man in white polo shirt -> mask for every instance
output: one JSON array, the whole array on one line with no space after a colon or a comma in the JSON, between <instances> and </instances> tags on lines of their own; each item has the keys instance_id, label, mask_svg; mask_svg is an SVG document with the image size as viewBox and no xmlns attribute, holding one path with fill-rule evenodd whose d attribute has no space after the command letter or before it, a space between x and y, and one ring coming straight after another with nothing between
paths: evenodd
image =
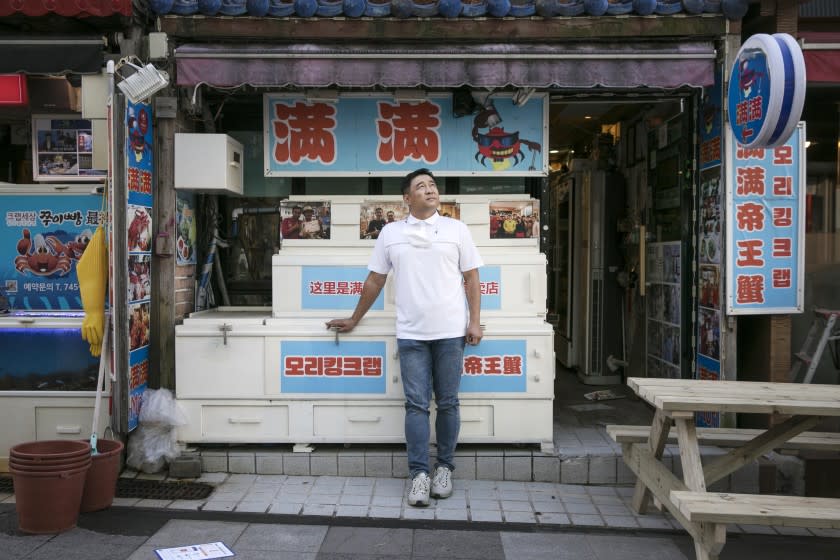
<instances>
[{"instance_id":1,"label":"man in white polo shirt","mask_svg":"<svg viewBox=\"0 0 840 560\"><path fill-rule=\"evenodd\" d=\"M457 220L440 216L437 211L440 201L434 175L427 169L418 169L403 178L402 191L410 213L406 219L387 224L378 236L368 267L369 271L358 303L351 317L327 322L327 328L350 332L362 318L376 299L385 284L388 273L393 270L397 316L396 331L401 373L406 401L405 430L409 471L412 481L407 503L413 506L428 506L430 497L445 498L450 496L453 488L451 479L460 424L458 393L463 366L464 344L478 345L481 339L479 268L483 263L466 225ZM430 433L429 406L433 390L437 409L436 424L437 457L431 479L429 452Z\"/></svg>"}]
</instances>

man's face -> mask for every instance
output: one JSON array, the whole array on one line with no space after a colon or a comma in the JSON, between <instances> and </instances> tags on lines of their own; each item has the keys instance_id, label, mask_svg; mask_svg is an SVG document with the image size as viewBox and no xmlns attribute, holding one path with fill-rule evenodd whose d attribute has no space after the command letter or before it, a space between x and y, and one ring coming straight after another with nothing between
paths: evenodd
<instances>
[{"instance_id":1,"label":"man's face","mask_svg":"<svg viewBox=\"0 0 840 560\"><path fill-rule=\"evenodd\" d=\"M312 210L308 210L304 212L304 218L306 221L310 221L312 218L314 214Z\"/></svg>"},{"instance_id":2,"label":"man's face","mask_svg":"<svg viewBox=\"0 0 840 560\"><path fill-rule=\"evenodd\" d=\"M387 220L388 222L392 222L395 221L395 216L394 212L390 211L387 214Z\"/></svg>"},{"instance_id":3,"label":"man's face","mask_svg":"<svg viewBox=\"0 0 840 560\"><path fill-rule=\"evenodd\" d=\"M298 218L300 217L301 213L301 208L299 207L294 207L293 210L293 217Z\"/></svg>"},{"instance_id":4,"label":"man's face","mask_svg":"<svg viewBox=\"0 0 840 560\"><path fill-rule=\"evenodd\" d=\"M383 212L381 208L377 208L376 210L375 208L375 215L376 219L382 219Z\"/></svg>"},{"instance_id":5,"label":"man's face","mask_svg":"<svg viewBox=\"0 0 840 560\"><path fill-rule=\"evenodd\" d=\"M433 178L427 175L418 175L412 181L409 187L408 193L404 195L404 199L411 209L418 210L423 210L436 209L439 205L439 196L437 186Z\"/></svg>"}]
</instances>

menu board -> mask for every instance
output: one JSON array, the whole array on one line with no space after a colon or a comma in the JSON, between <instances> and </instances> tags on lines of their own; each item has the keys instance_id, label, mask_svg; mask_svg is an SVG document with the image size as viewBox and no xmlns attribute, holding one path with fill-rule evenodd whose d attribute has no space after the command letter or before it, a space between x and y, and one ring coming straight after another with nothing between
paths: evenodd
<instances>
[{"instance_id":1,"label":"menu board","mask_svg":"<svg viewBox=\"0 0 840 560\"><path fill-rule=\"evenodd\" d=\"M106 170L93 169L93 137L91 120L82 118L77 114L65 115L32 115L33 177L35 181L91 181L104 180Z\"/></svg>"}]
</instances>

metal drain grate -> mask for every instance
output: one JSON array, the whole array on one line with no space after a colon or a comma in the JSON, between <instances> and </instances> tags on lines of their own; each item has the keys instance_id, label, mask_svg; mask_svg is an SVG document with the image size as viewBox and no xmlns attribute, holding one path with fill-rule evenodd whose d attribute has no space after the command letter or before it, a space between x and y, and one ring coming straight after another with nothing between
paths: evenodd
<instances>
[{"instance_id":1,"label":"metal drain grate","mask_svg":"<svg viewBox=\"0 0 840 560\"><path fill-rule=\"evenodd\" d=\"M212 493L214 487L206 483L188 482L166 482L150 480L121 478L117 480L116 497L127 498L172 500L185 499L204 499ZM13 478L8 476L0 476L0 493L13 493Z\"/></svg>"},{"instance_id":2,"label":"metal drain grate","mask_svg":"<svg viewBox=\"0 0 840 560\"><path fill-rule=\"evenodd\" d=\"M120 478L117 483L116 496L123 498L135 498L169 500L177 500L184 499L188 500L205 499L213 490L213 486L204 483L190 482L165 482L149 480Z\"/></svg>"}]
</instances>

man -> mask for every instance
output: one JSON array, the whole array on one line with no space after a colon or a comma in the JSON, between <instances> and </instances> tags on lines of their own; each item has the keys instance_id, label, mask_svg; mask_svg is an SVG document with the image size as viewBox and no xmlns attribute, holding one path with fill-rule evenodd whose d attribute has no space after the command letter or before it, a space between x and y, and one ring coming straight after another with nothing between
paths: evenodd
<instances>
[{"instance_id":1,"label":"man","mask_svg":"<svg viewBox=\"0 0 840 560\"><path fill-rule=\"evenodd\" d=\"M359 301L351 317L327 322L327 327L342 332L350 332L367 312L384 286L388 273L393 270L397 312L396 335L405 400L405 430L409 470L412 481L407 503L412 506L428 506L430 497L445 498L452 494L451 472L455 469L454 456L460 425L458 392L463 366L464 343L476 345L481 341L479 268L483 263L466 225L457 220L440 216L437 211L440 201L434 175L427 169L419 169L405 176L402 183L403 197L409 208L409 217L382 230L375 245ZM430 432L429 407L433 390L437 409L436 423L437 455L434 472L430 470L429 453Z\"/></svg>"},{"instance_id":2,"label":"man","mask_svg":"<svg viewBox=\"0 0 840 560\"><path fill-rule=\"evenodd\" d=\"M375 208L374 214L374 218L369 221L366 233L367 237L373 239L377 239L382 229L387 224L383 218L383 208Z\"/></svg>"},{"instance_id":3,"label":"man","mask_svg":"<svg viewBox=\"0 0 840 560\"><path fill-rule=\"evenodd\" d=\"M303 219L300 225L300 237L306 239L317 239L321 238L322 228L321 223L317 216L314 213L314 209L310 206L304 206L302 210L303 214Z\"/></svg>"},{"instance_id":4,"label":"man","mask_svg":"<svg viewBox=\"0 0 840 560\"><path fill-rule=\"evenodd\" d=\"M301 239L301 226L300 222L301 218L302 206L297 205L292 208L292 216L283 219L281 223L281 234L283 239Z\"/></svg>"},{"instance_id":5,"label":"man","mask_svg":"<svg viewBox=\"0 0 840 560\"><path fill-rule=\"evenodd\" d=\"M387 219L386 225L394 222L395 220L395 214L393 210L389 210L386 215L386 219Z\"/></svg>"},{"instance_id":6,"label":"man","mask_svg":"<svg viewBox=\"0 0 840 560\"><path fill-rule=\"evenodd\" d=\"M519 222L515 214L509 213L506 217L502 224L502 229L504 233L503 237L515 237L516 232Z\"/></svg>"}]
</instances>

